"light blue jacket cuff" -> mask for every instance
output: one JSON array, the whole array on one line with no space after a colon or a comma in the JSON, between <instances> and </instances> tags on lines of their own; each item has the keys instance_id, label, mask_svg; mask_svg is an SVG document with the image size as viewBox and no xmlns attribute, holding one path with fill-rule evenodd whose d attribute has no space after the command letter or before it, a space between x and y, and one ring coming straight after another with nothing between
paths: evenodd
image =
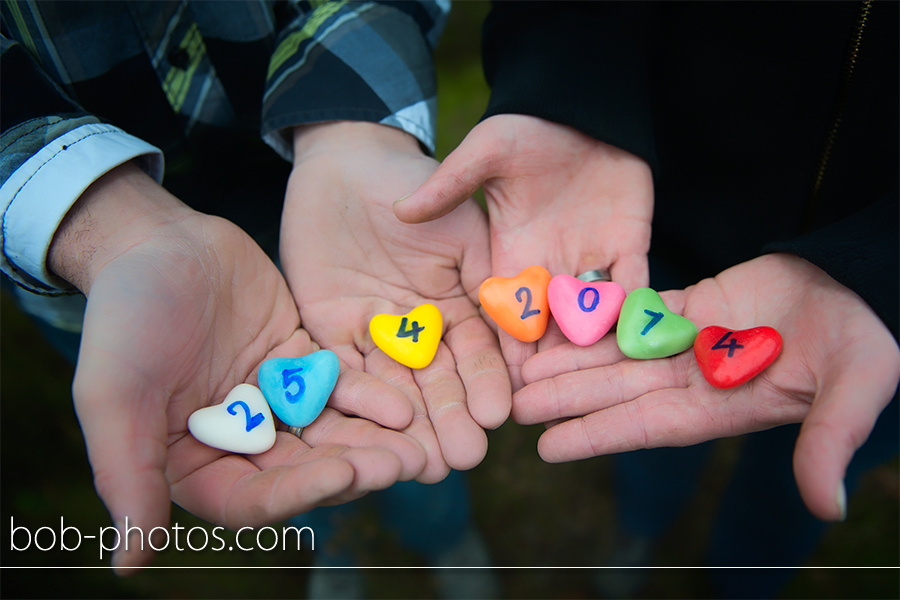
<instances>
[{"instance_id":1,"label":"light blue jacket cuff","mask_svg":"<svg viewBox=\"0 0 900 600\"><path fill-rule=\"evenodd\" d=\"M35 293L48 294L72 293L72 287L48 271L46 264L49 247L57 228L72 205L93 182L115 167L134 159L148 175L161 183L164 163L162 152L158 148L111 125L100 123L91 123L73 129L54 139L16 169L0 187L0 243L2 250L0 269L20 286Z\"/></svg>"}]
</instances>

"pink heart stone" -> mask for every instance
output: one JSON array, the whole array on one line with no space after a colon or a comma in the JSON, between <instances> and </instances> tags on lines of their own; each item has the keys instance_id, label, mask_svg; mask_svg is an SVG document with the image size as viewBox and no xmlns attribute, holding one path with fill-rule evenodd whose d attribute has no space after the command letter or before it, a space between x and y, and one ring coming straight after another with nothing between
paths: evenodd
<instances>
[{"instance_id":1,"label":"pink heart stone","mask_svg":"<svg viewBox=\"0 0 900 600\"><path fill-rule=\"evenodd\" d=\"M779 354L783 344L781 335L773 328L764 326L743 330L728 329L716 326L709 326L700 331L694 341L694 351L699 368L709 383L718 389L727 389L741 385L761 372L772 363Z\"/></svg>"},{"instance_id":2,"label":"pink heart stone","mask_svg":"<svg viewBox=\"0 0 900 600\"><path fill-rule=\"evenodd\" d=\"M566 274L559 274L551 280L548 289L548 301L551 313L561 330L570 341L581 346L592 345L605 335L617 321L626 293L620 284L613 282L600 282L588 283Z\"/></svg>"}]
</instances>

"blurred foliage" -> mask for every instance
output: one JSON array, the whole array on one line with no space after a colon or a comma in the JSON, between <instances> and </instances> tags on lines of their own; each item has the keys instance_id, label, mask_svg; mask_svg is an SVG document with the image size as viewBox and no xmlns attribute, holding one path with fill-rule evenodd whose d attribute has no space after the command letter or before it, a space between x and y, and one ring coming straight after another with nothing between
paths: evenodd
<instances>
[{"instance_id":1,"label":"blurred foliage","mask_svg":"<svg viewBox=\"0 0 900 600\"><path fill-rule=\"evenodd\" d=\"M107 512L95 494L70 391L73 369L42 340L34 327L4 294L0 308L0 410L2 415L0 513L2 524L0 596L7 598L261 598L302 597L312 551L201 552L162 551L151 568L129 579L116 578L100 559L96 543L73 552L11 551L10 520L33 531L46 526L59 530L59 519L87 534L109 525ZM542 463L535 450L542 427L521 427L509 423L489 434L490 451L484 463L470 473L475 517L491 548L496 564L503 567L589 566L612 547L615 510L609 488L609 460L600 459L557 465ZM897 461L871 472L851 499L849 520L831 528L805 569L798 571L782 595L786 598L898 598L900 591L896 570L838 569L823 567L876 565L896 568L900 562L900 480ZM439 86L438 158L445 157L477 122L489 96L479 60L480 24L489 7L486 2L457 2L436 57ZM718 491L724 487L740 440L723 440L702 479L700 491L663 543L661 554L666 565L700 565ZM435 591L427 569L371 520L359 524L357 543L370 554L369 564L420 567L416 569L366 569L372 598L434 597ZM500 569L505 595L511 598L593 598L589 569ZM641 597L701 598L711 594L705 571L698 569L653 570ZM204 523L174 506L171 521L189 529ZM45 570L54 567L78 567L73 570Z\"/></svg>"}]
</instances>

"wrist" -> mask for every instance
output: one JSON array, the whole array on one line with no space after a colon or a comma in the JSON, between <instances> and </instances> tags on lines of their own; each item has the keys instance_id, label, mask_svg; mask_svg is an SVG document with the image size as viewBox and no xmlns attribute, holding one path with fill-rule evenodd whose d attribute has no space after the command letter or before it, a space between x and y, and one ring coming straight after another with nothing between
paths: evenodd
<instances>
[{"instance_id":1,"label":"wrist","mask_svg":"<svg viewBox=\"0 0 900 600\"><path fill-rule=\"evenodd\" d=\"M158 184L133 163L127 162L109 171L89 186L69 210L55 233L48 252L47 263L51 272L72 284L86 295L96 274L111 260L160 231L162 227L175 224L194 212Z\"/></svg>"},{"instance_id":2,"label":"wrist","mask_svg":"<svg viewBox=\"0 0 900 600\"><path fill-rule=\"evenodd\" d=\"M352 151L390 151L422 154L422 149L417 138L402 130L392 126L363 121L333 121L329 122L295 126L293 131L294 165L322 153L337 152L344 153Z\"/></svg>"}]
</instances>

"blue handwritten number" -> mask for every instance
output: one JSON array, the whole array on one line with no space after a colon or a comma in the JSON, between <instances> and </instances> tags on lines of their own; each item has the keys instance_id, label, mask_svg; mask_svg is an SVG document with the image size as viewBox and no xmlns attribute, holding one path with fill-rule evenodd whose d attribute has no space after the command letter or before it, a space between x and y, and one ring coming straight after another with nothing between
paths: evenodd
<instances>
[{"instance_id":1,"label":"blue handwritten number","mask_svg":"<svg viewBox=\"0 0 900 600\"><path fill-rule=\"evenodd\" d=\"M522 296L523 292L525 296L525 303L521 319L523 320L531 316L540 314L540 309L531 309L532 301L532 295L531 290L527 287L522 287L517 290L515 296L518 302L523 302Z\"/></svg>"},{"instance_id":2,"label":"blue handwritten number","mask_svg":"<svg viewBox=\"0 0 900 600\"><path fill-rule=\"evenodd\" d=\"M400 327L396 335L399 338L412 337L412 342L417 343L418 341L418 334L425 329L423 326L419 326L417 321L413 321L411 329L407 329L407 325L408 321L407 317L402 317Z\"/></svg>"},{"instance_id":3,"label":"blue handwritten number","mask_svg":"<svg viewBox=\"0 0 900 600\"><path fill-rule=\"evenodd\" d=\"M729 341L729 344L726 345L722 343L731 336L734 332L727 332L722 338L717 341L715 345L711 348L712 350L723 349L728 349L728 358L733 357L735 350L745 346L738 344L736 339L732 337Z\"/></svg>"},{"instance_id":4,"label":"blue handwritten number","mask_svg":"<svg viewBox=\"0 0 900 600\"><path fill-rule=\"evenodd\" d=\"M664 314L660 312L656 312L645 309L644 312L648 315L652 317L648 324L644 328L639 335L646 335L649 330L651 329L663 318Z\"/></svg>"},{"instance_id":5,"label":"blue handwritten number","mask_svg":"<svg viewBox=\"0 0 900 600\"><path fill-rule=\"evenodd\" d=\"M584 312L588 313L595 310L599 303L599 292L594 288L588 287L582 289L578 297L578 307ZM593 301L590 306L585 306L585 297L588 291L593 292Z\"/></svg>"},{"instance_id":6,"label":"blue handwritten number","mask_svg":"<svg viewBox=\"0 0 900 600\"><path fill-rule=\"evenodd\" d=\"M243 401L236 401L227 406L227 411L231 414L237 416L236 406L240 406L245 412L246 426L246 431L249 432L262 423L265 419L264 415L261 413L251 416L251 412L249 406Z\"/></svg>"},{"instance_id":7,"label":"blue handwritten number","mask_svg":"<svg viewBox=\"0 0 900 600\"><path fill-rule=\"evenodd\" d=\"M293 369L286 369L282 372L283 380L282 384L285 391L285 398L289 403L294 404L300 400L305 392L305 383L303 377L299 374L303 369L298 367ZM291 393L288 388L295 383L298 385L296 393Z\"/></svg>"}]
</instances>

